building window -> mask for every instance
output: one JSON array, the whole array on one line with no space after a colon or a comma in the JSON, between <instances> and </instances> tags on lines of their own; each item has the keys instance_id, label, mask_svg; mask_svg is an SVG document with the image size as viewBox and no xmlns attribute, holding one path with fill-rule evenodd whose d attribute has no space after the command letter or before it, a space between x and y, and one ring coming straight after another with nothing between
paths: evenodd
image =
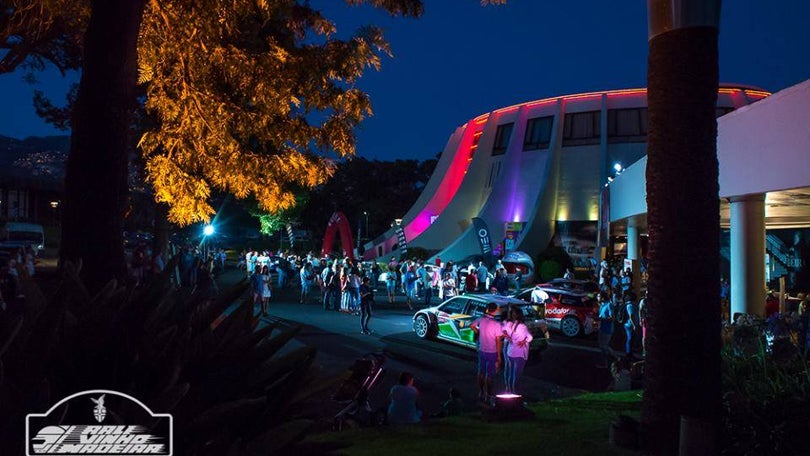
<instances>
[{"instance_id":1,"label":"building window","mask_svg":"<svg viewBox=\"0 0 810 456\"><path fill-rule=\"evenodd\" d=\"M733 107L719 107L715 109L715 114L716 118L723 116L735 110L734 109Z\"/></svg>"},{"instance_id":2,"label":"building window","mask_svg":"<svg viewBox=\"0 0 810 456\"><path fill-rule=\"evenodd\" d=\"M506 123L508 124L499 125L497 128L495 139L492 151L493 156L497 155L501 155L505 153L510 139L514 123Z\"/></svg>"},{"instance_id":3,"label":"building window","mask_svg":"<svg viewBox=\"0 0 810 456\"><path fill-rule=\"evenodd\" d=\"M469 151L468 161L472 161L474 154L478 147L482 133L484 132L480 131L475 133L473 137L473 141Z\"/></svg>"},{"instance_id":4,"label":"building window","mask_svg":"<svg viewBox=\"0 0 810 456\"><path fill-rule=\"evenodd\" d=\"M609 143L624 142L642 142L646 141L647 131L647 108L619 109L608 110L608 129L607 134Z\"/></svg>"},{"instance_id":5,"label":"building window","mask_svg":"<svg viewBox=\"0 0 810 456\"><path fill-rule=\"evenodd\" d=\"M523 148L524 151L528 150L545 149L549 147L554 116L547 116L543 117L533 118L528 120L524 139Z\"/></svg>"},{"instance_id":6,"label":"building window","mask_svg":"<svg viewBox=\"0 0 810 456\"><path fill-rule=\"evenodd\" d=\"M600 142L600 111L585 112L566 114L564 122L563 141L563 146L567 146L597 144Z\"/></svg>"},{"instance_id":7,"label":"building window","mask_svg":"<svg viewBox=\"0 0 810 456\"><path fill-rule=\"evenodd\" d=\"M498 162L492 163L487 183L486 188L491 188L496 181L500 173L501 167L501 161L496 161Z\"/></svg>"}]
</instances>

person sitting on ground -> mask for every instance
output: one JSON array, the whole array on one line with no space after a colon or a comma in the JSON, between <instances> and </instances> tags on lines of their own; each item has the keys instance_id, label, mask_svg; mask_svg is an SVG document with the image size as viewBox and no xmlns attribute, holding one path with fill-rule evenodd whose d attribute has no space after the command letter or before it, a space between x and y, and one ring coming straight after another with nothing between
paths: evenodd
<instances>
[{"instance_id":1,"label":"person sitting on ground","mask_svg":"<svg viewBox=\"0 0 810 456\"><path fill-rule=\"evenodd\" d=\"M439 418L451 416L458 416L464 413L464 403L462 399L460 391L455 387L451 387L449 390L449 398L443 403L439 412L432 416Z\"/></svg>"},{"instance_id":2,"label":"person sitting on ground","mask_svg":"<svg viewBox=\"0 0 810 456\"><path fill-rule=\"evenodd\" d=\"M617 360L611 364L611 370L612 381L608 388L611 391L627 391L631 389L632 383L631 374L630 370L632 365L629 357L624 357Z\"/></svg>"},{"instance_id":3,"label":"person sitting on ground","mask_svg":"<svg viewBox=\"0 0 810 456\"><path fill-rule=\"evenodd\" d=\"M399 379L399 383L391 388L390 393L390 403L387 414L388 424L393 425L409 424L421 422L422 414L417 403L419 391L413 386L414 382L414 377L412 373L408 372L402 372Z\"/></svg>"}]
</instances>

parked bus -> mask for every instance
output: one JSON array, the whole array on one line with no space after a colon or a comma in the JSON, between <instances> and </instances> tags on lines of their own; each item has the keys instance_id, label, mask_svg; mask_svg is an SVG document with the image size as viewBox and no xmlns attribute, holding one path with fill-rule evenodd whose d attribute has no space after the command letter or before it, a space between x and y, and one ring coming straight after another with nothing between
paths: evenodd
<instances>
[{"instance_id":1,"label":"parked bus","mask_svg":"<svg viewBox=\"0 0 810 456\"><path fill-rule=\"evenodd\" d=\"M32 223L14 222L7 222L4 226L0 227L0 246L5 247L21 247L32 246L35 253L44 248L44 230L42 225Z\"/></svg>"}]
</instances>

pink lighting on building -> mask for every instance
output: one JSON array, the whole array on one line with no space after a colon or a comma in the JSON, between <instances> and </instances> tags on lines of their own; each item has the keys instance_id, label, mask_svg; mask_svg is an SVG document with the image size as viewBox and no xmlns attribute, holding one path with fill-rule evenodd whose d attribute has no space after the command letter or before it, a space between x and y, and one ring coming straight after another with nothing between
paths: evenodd
<instances>
[{"instance_id":1,"label":"pink lighting on building","mask_svg":"<svg viewBox=\"0 0 810 456\"><path fill-rule=\"evenodd\" d=\"M540 111L559 116L559 112L553 112L548 105L575 100L586 100L585 105L593 105L592 101L602 98L617 101L616 105L622 106L636 99L642 104L647 95L647 88L629 88L623 89L556 96L508 106L475 117L462 126L463 132L454 149L445 150L445 154L452 155L443 176L437 176L440 180L434 191L427 202L412 219L403 220L403 228L406 239L409 243L424 233L445 210L456 195L478 151L479 143L487 126L501 120L505 114L512 114L522 108L527 109L526 116L537 116ZM510 190L503 188L504 193L497 196L501 201L496 213L491 212L490 217L499 219L499 223L510 222L525 222L531 219L535 208L529 207L531 198L528 190L517 185L520 174L520 160L526 155L522 154L518 157L511 154L501 159L510 175L500 177L514 184ZM723 84L717 92L725 102L734 101L733 106L739 107L769 96L769 92L750 86L734 84ZM396 244L396 238L393 234L366 251L365 257L374 258L377 254L377 248L381 246L386 256ZM556 119L555 124L562 123L562 119ZM521 118L514 122L526 120Z\"/></svg>"}]
</instances>

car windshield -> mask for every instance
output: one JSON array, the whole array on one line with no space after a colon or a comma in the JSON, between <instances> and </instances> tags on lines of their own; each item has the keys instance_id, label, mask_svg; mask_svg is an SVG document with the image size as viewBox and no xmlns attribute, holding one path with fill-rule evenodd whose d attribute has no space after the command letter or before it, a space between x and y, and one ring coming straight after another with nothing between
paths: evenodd
<instances>
[{"instance_id":1,"label":"car windshield","mask_svg":"<svg viewBox=\"0 0 810 456\"><path fill-rule=\"evenodd\" d=\"M522 310L525 320L535 320L541 318L535 310L534 306L530 305L524 305L513 305ZM496 319L500 321L505 319L508 310L508 306L503 306L499 315Z\"/></svg>"},{"instance_id":2,"label":"car windshield","mask_svg":"<svg viewBox=\"0 0 810 456\"><path fill-rule=\"evenodd\" d=\"M26 231L8 231L8 241L15 241L32 242L41 243L42 239L42 235L41 233Z\"/></svg>"},{"instance_id":3,"label":"car windshield","mask_svg":"<svg viewBox=\"0 0 810 456\"><path fill-rule=\"evenodd\" d=\"M460 298L456 298L448 301L439 307L440 311L450 314L458 314L463 312L466 302L466 300Z\"/></svg>"}]
</instances>

